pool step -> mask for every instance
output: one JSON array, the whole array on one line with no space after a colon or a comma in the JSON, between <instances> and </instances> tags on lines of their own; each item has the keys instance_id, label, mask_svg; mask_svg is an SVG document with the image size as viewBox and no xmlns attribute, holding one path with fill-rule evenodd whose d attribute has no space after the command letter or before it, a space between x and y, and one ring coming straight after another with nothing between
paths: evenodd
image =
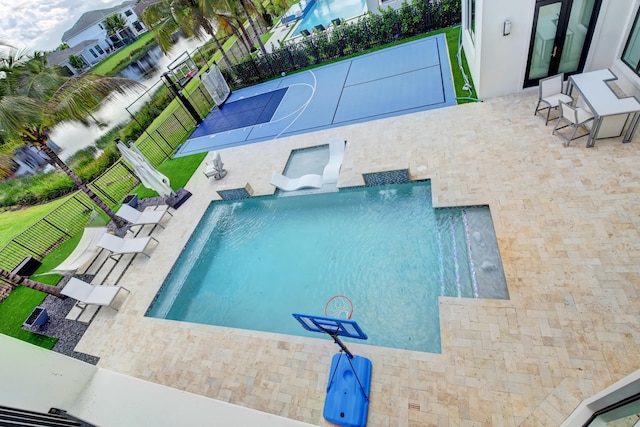
<instances>
[{"instance_id":1,"label":"pool step","mask_svg":"<svg viewBox=\"0 0 640 427\"><path fill-rule=\"evenodd\" d=\"M444 296L471 298L491 298L508 299L508 292L500 258L490 213L488 207L470 207L468 208L456 208L438 209L436 213L438 246L440 253L439 257L440 279L440 293Z\"/></svg>"},{"instance_id":2,"label":"pool step","mask_svg":"<svg viewBox=\"0 0 640 427\"><path fill-rule=\"evenodd\" d=\"M459 209L440 209L436 211L436 219L438 230L438 245L440 252L439 259L440 267L440 283L441 295L456 297L474 297L473 287L473 283L469 261L468 248L464 226Z\"/></svg>"}]
</instances>

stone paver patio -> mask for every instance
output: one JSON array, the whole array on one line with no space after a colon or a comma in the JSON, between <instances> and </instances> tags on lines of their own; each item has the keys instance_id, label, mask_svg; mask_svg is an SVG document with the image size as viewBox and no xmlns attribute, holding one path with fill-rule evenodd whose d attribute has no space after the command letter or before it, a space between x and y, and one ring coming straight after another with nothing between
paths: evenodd
<instances>
[{"instance_id":1,"label":"stone paver patio","mask_svg":"<svg viewBox=\"0 0 640 427\"><path fill-rule=\"evenodd\" d=\"M488 204L491 209L511 299L506 301L440 298L442 355L352 344L349 349L373 360L373 373L368 426L559 425L582 400L640 368L640 165L640 135L627 145L618 138L598 141L595 148L586 149L584 137L567 148L533 112L537 98L535 90L516 95L345 127L228 149L220 152L229 174L221 181L207 180L199 170L186 187L194 194L175 214L164 229L153 232L159 243L151 252L151 258L137 257L119 282L131 290L119 312L101 309L75 350L100 357L100 367L202 395L318 425L330 425L322 416L327 376L335 345L325 339L312 339L145 318L144 313L210 201L219 198L215 190L250 186L256 195L271 194L270 178L273 171L282 171L291 149L324 144L336 136L349 140L338 186L363 185L362 173L409 168L412 179L431 178L436 206Z\"/></svg>"}]
</instances>

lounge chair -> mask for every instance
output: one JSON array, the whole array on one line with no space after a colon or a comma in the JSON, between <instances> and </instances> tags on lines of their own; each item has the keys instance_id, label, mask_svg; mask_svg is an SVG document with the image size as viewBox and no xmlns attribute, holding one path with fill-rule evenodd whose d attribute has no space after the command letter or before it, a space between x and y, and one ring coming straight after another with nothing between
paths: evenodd
<instances>
[{"instance_id":1,"label":"lounge chair","mask_svg":"<svg viewBox=\"0 0 640 427\"><path fill-rule=\"evenodd\" d=\"M291 191L306 188L321 188L323 184L323 176L316 174L309 174L296 178L290 178L278 173L273 173L270 184L283 191Z\"/></svg>"},{"instance_id":2,"label":"lounge chair","mask_svg":"<svg viewBox=\"0 0 640 427\"><path fill-rule=\"evenodd\" d=\"M130 292L128 289L120 286L97 286L83 281L76 278L71 278L61 291L61 294L72 298L89 305L108 306L117 311L117 309L111 305L118 294L120 290L124 289L125 291Z\"/></svg>"},{"instance_id":3,"label":"lounge chair","mask_svg":"<svg viewBox=\"0 0 640 427\"><path fill-rule=\"evenodd\" d=\"M115 257L119 255L130 254L136 254L141 253L148 257L151 257L146 253L144 252L152 239L158 242L156 239L150 236L146 237L132 238L123 238L107 233L106 232L97 243L98 247L105 249L111 252L110 257L116 259Z\"/></svg>"},{"instance_id":4,"label":"lounge chair","mask_svg":"<svg viewBox=\"0 0 640 427\"><path fill-rule=\"evenodd\" d=\"M71 275L93 261L97 255L100 249L96 245L102 237L107 231L107 227L88 227L84 229L83 234L78 244L74 250L63 262L50 272L43 274L55 273L63 275Z\"/></svg>"},{"instance_id":5,"label":"lounge chair","mask_svg":"<svg viewBox=\"0 0 640 427\"><path fill-rule=\"evenodd\" d=\"M334 140L329 142L329 155L330 153L329 161L324 169L322 178L324 183L336 183L338 179L344 156L346 141L342 140Z\"/></svg>"},{"instance_id":6,"label":"lounge chair","mask_svg":"<svg viewBox=\"0 0 640 427\"><path fill-rule=\"evenodd\" d=\"M168 208L164 210L148 211L141 212L130 206L125 204L120 207L116 213L116 215L130 223L131 226L152 224L150 225L158 225L162 228L165 228L160 223L164 215L167 214L172 215L168 210Z\"/></svg>"}]
</instances>

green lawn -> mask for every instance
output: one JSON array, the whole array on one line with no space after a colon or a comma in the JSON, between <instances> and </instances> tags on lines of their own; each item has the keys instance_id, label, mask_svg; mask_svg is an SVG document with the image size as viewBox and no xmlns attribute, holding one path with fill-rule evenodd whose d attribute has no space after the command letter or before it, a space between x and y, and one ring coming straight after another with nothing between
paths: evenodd
<instances>
[{"instance_id":1,"label":"green lawn","mask_svg":"<svg viewBox=\"0 0 640 427\"><path fill-rule=\"evenodd\" d=\"M42 302L46 295L24 287L19 287L6 299L0 303L0 332L46 348L51 348L55 343L56 339L42 336L20 328L22 324L34 308ZM16 211L0 213L0 247L62 203L64 198L50 203ZM173 189L184 187L204 158L207 153L193 155L167 160L157 168L170 179ZM458 98L475 98L475 91L470 95L461 89L464 83L456 57L460 27L454 27L394 43L398 44L439 33L445 33L447 41L456 92ZM43 259L43 264L35 274L49 271L62 262L73 250L82 236L77 235L53 251ZM54 274L31 277L43 283L54 285L60 280L60 276ZM141 198L152 197L158 195L153 191L140 186L133 191ZM172 104L156 119L149 129L150 131L176 108ZM190 92L197 84L193 79L184 91ZM221 58L220 52L216 52L210 62L217 61ZM109 65L104 65L105 70L117 63L117 58ZM463 57L465 73L470 76L466 62ZM233 36L225 45L234 43ZM370 52L369 50L352 56L356 56ZM468 99L462 99L458 102L468 102ZM97 66L103 66L103 62Z\"/></svg>"},{"instance_id":2,"label":"green lawn","mask_svg":"<svg viewBox=\"0 0 640 427\"><path fill-rule=\"evenodd\" d=\"M200 164L201 164L207 153L202 153L186 156L168 160L159 165L157 169L170 179L171 186L173 190L184 187ZM137 194L140 199L144 198L153 197L159 195L154 191L149 189L141 185L132 191Z\"/></svg>"},{"instance_id":3,"label":"green lawn","mask_svg":"<svg viewBox=\"0 0 640 427\"><path fill-rule=\"evenodd\" d=\"M154 42L152 32L147 32L140 36L131 44L122 48L106 58L91 69L93 73L104 75L113 75L115 71L124 60L129 59L131 53L147 44Z\"/></svg>"},{"instance_id":4,"label":"green lawn","mask_svg":"<svg viewBox=\"0 0 640 427\"><path fill-rule=\"evenodd\" d=\"M46 298L46 294L19 285L0 305L0 333L49 349L53 347L58 339L41 335L22 328L23 323L34 309ZM57 274L45 275L37 275L50 271L62 262L74 250L81 238L81 234L78 234L57 248L43 259L42 264L31 278L39 282L55 286L60 281L61 276Z\"/></svg>"},{"instance_id":5,"label":"green lawn","mask_svg":"<svg viewBox=\"0 0 640 427\"><path fill-rule=\"evenodd\" d=\"M23 287L18 287L3 301L0 304L0 333L49 349L53 347L57 339L40 335L24 329L21 326L35 307L42 303L46 295L38 291Z\"/></svg>"},{"instance_id":6,"label":"green lawn","mask_svg":"<svg viewBox=\"0 0 640 427\"><path fill-rule=\"evenodd\" d=\"M64 202L69 197L64 197L49 203L17 210L13 211L7 211L0 214L0 248L4 247L9 241L45 216L58 206Z\"/></svg>"}]
</instances>

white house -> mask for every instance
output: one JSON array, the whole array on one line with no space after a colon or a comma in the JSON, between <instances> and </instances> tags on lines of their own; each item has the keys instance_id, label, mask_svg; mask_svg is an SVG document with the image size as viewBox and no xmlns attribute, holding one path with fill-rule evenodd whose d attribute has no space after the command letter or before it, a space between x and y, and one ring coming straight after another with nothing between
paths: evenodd
<instances>
[{"instance_id":1,"label":"white house","mask_svg":"<svg viewBox=\"0 0 640 427\"><path fill-rule=\"evenodd\" d=\"M130 40L147 31L134 9L136 1L126 1L118 6L105 9L91 11L84 13L72 27L63 34L62 42L68 44L73 52L60 51L59 55L55 51L48 60L51 65L57 65L68 66L68 58L71 54L82 57L88 65L94 65L106 57L111 50L123 46ZM114 14L119 14L126 19L126 26L116 34L108 36L103 20ZM69 71L74 72L72 66Z\"/></svg>"},{"instance_id":2,"label":"white house","mask_svg":"<svg viewBox=\"0 0 640 427\"><path fill-rule=\"evenodd\" d=\"M462 0L462 44L476 91L481 99L522 92L525 88L537 86L541 78L562 72L567 77L573 74L608 68L620 79L616 83L629 95L640 96L640 0ZM380 7L400 8L404 0L367 0L367 10L376 10Z\"/></svg>"},{"instance_id":3,"label":"white house","mask_svg":"<svg viewBox=\"0 0 640 427\"><path fill-rule=\"evenodd\" d=\"M527 87L538 86L539 79L559 73L569 76L573 74L608 68L619 78L618 85L629 95L640 95L640 46L637 42L640 31L639 12L640 0L518 0L462 0L462 42L473 80L479 97L486 98L521 92Z\"/></svg>"}]
</instances>

